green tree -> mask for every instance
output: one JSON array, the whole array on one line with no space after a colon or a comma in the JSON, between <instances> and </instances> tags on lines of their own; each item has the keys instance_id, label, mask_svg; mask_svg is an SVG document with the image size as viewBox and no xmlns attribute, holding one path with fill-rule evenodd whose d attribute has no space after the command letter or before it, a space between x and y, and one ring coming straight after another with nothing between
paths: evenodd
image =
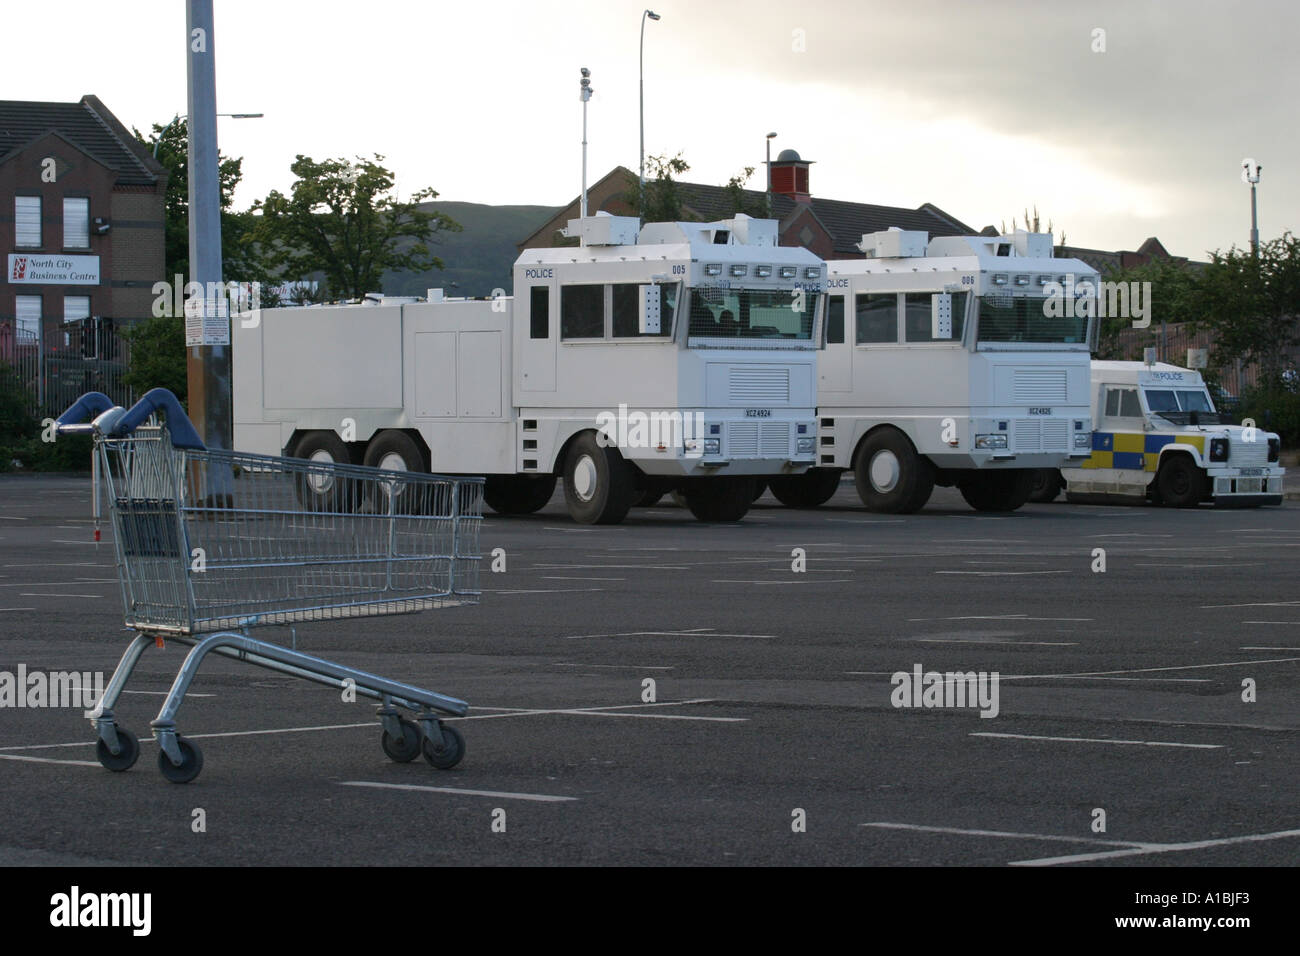
<instances>
[{"instance_id":1,"label":"green tree","mask_svg":"<svg viewBox=\"0 0 1300 956\"><path fill-rule=\"evenodd\" d=\"M1261 384L1267 389L1282 388L1283 376L1291 366L1295 350L1300 346L1300 239L1287 232L1282 237L1260 244L1258 255L1233 247L1225 254L1214 251L1211 263L1198 274L1189 315L1197 329L1212 332L1211 366L1222 368L1239 361L1259 368Z\"/></svg>"},{"instance_id":2,"label":"green tree","mask_svg":"<svg viewBox=\"0 0 1300 956\"><path fill-rule=\"evenodd\" d=\"M727 217L742 213L757 218L770 218L771 213L765 196L753 200L746 195L745 185L754 173L755 167L747 166L738 174L731 177L724 188Z\"/></svg>"},{"instance_id":3,"label":"green tree","mask_svg":"<svg viewBox=\"0 0 1300 956\"><path fill-rule=\"evenodd\" d=\"M624 200L636 210L643 222L668 222L687 221L682 208L682 198L674 175L679 176L690 169L680 152L671 158L664 155L646 157L649 175L643 186L638 180L624 196Z\"/></svg>"},{"instance_id":4,"label":"green tree","mask_svg":"<svg viewBox=\"0 0 1300 956\"><path fill-rule=\"evenodd\" d=\"M189 280L188 191L188 120L182 118L167 126L155 123L148 138L133 129L136 139L152 150L157 147L157 160L167 169L169 176L164 198L165 216L165 279L170 282L177 273ZM243 240L251 225L249 213L237 213L232 210L234 192L242 178L242 158L222 157L219 153L219 175L222 228L223 273L240 281L254 281L262 271L256 260L256 250Z\"/></svg>"},{"instance_id":5,"label":"green tree","mask_svg":"<svg viewBox=\"0 0 1300 956\"><path fill-rule=\"evenodd\" d=\"M1144 302L1151 325L1125 346L1121 342L1121 334L1132 327L1133 318L1125 316L1107 316L1101 319L1096 358L1108 360L1139 360L1145 346L1159 346L1161 325L1189 322L1194 318L1197 274L1185 265L1166 259L1154 259L1141 265L1111 271L1102 277L1103 281L1130 283L1150 283L1150 302Z\"/></svg>"},{"instance_id":6,"label":"green tree","mask_svg":"<svg viewBox=\"0 0 1300 956\"><path fill-rule=\"evenodd\" d=\"M122 380L137 396L155 387L163 387L173 392L182 402L186 403L188 389L187 380L184 317L164 314L136 322L124 332L130 346L130 368Z\"/></svg>"},{"instance_id":7,"label":"green tree","mask_svg":"<svg viewBox=\"0 0 1300 956\"><path fill-rule=\"evenodd\" d=\"M288 281L297 280L314 273L323 274L332 294L354 298L380 289L385 271L423 271L444 265L428 248L439 231L460 231L461 226L445 214L420 209L418 205L439 195L433 188L420 189L401 201L394 192L394 174L382 166L385 157L317 160L299 154L290 169L296 177L289 196L274 190L252 208L260 213L244 241L261 245L269 265Z\"/></svg>"}]
</instances>

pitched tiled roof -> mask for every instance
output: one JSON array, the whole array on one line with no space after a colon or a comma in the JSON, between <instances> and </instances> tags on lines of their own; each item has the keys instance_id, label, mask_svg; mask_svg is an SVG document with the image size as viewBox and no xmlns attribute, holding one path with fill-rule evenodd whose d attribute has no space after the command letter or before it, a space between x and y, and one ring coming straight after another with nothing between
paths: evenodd
<instances>
[{"instance_id":1,"label":"pitched tiled roof","mask_svg":"<svg viewBox=\"0 0 1300 956\"><path fill-rule=\"evenodd\" d=\"M80 102L67 103L0 100L0 162L47 133L56 132L103 165L117 172L119 185L153 185L163 170L150 154L94 96L85 96Z\"/></svg>"},{"instance_id":2,"label":"pitched tiled roof","mask_svg":"<svg viewBox=\"0 0 1300 956\"><path fill-rule=\"evenodd\" d=\"M811 202L813 212L833 236L835 253L860 255L857 245L863 235L896 226L902 229L926 231L930 236L971 235L977 231L929 203L915 209L826 199L813 196ZM726 188L718 186L680 182L677 186L684 205L708 221L723 218L730 214ZM796 202L788 196L775 194L772 199L772 215L782 221L794 211ZM745 201L761 207L765 193L755 190L744 190Z\"/></svg>"}]
</instances>

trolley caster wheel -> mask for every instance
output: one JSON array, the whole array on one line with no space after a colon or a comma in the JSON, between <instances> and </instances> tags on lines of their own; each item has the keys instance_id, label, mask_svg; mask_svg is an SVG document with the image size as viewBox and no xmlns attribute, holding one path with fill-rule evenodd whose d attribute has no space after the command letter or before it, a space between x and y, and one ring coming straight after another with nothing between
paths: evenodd
<instances>
[{"instance_id":1,"label":"trolley caster wheel","mask_svg":"<svg viewBox=\"0 0 1300 956\"><path fill-rule=\"evenodd\" d=\"M136 762L140 753L139 739L131 732L118 726L116 732L120 747L120 754L114 755L101 737L98 741L96 749L99 762L107 769L114 772L122 772L130 769Z\"/></svg>"},{"instance_id":2,"label":"trolley caster wheel","mask_svg":"<svg viewBox=\"0 0 1300 956\"><path fill-rule=\"evenodd\" d=\"M424 757L429 764L438 769L449 769L457 765L463 758L465 751L465 745L463 737L456 729L445 725L441 727L444 743L442 747L436 749L428 738L423 738L422 746Z\"/></svg>"},{"instance_id":3,"label":"trolley caster wheel","mask_svg":"<svg viewBox=\"0 0 1300 956\"><path fill-rule=\"evenodd\" d=\"M160 748L158 757L159 769L163 776L171 782L181 784L190 782L198 776L203 766L203 757L198 747L182 736L177 735L176 742L181 752L183 763L179 766L174 765L166 753Z\"/></svg>"},{"instance_id":4,"label":"trolley caster wheel","mask_svg":"<svg viewBox=\"0 0 1300 956\"><path fill-rule=\"evenodd\" d=\"M421 753L421 744L422 736L419 728L413 721L401 719L402 738L393 738L386 730L382 732L381 745L386 755L395 762L404 763L409 762Z\"/></svg>"}]
</instances>

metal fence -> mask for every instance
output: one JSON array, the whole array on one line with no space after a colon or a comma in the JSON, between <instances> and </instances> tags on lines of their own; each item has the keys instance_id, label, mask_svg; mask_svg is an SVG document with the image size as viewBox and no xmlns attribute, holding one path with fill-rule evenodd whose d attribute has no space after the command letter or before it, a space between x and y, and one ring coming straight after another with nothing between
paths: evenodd
<instances>
[{"instance_id":1,"label":"metal fence","mask_svg":"<svg viewBox=\"0 0 1300 956\"><path fill-rule=\"evenodd\" d=\"M12 321L0 322L0 362L9 365L27 398L27 410L34 418L55 417L87 392L99 390L124 407L133 404L134 395L123 381L129 367L128 344L113 319L94 317L46 328L43 335L24 329L16 329Z\"/></svg>"}]
</instances>

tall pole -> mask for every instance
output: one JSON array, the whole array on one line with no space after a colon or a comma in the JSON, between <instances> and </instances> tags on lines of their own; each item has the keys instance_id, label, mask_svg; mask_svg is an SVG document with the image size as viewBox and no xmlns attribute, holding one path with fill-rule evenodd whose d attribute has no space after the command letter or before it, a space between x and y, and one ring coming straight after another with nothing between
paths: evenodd
<instances>
[{"instance_id":1,"label":"tall pole","mask_svg":"<svg viewBox=\"0 0 1300 956\"><path fill-rule=\"evenodd\" d=\"M643 205L644 201L643 195L645 178L644 174L645 158L644 133L644 45L645 25L647 17L657 21L661 16L646 8L643 12L641 24L639 69L640 79L639 87L640 97L640 131L639 196Z\"/></svg>"},{"instance_id":2,"label":"tall pole","mask_svg":"<svg viewBox=\"0 0 1300 956\"><path fill-rule=\"evenodd\" d=\"M766 146L766 206L768 218L772 216L771 193L771 167L770 148L772 139L777 135L776 131L766 134L765 144Z\"/></svg>"},{"instance_id":3,"label":"tall pole","mask_svg":"<svg viewBox=\"0 0 1300 956\"><path fill-rule=\"evenodd\" d=\"M583 110L582 163L582 174L581 195L580 218L586 219L588 210L587 195L587 104L593 91L590 85L590 71L586 67L581 68L580 93ZM585 246L585 229L584 227L580 237L580 244Z\"/></svg>"},{"instance_id":4,"label":"tall pole","mask_svg":"<svg viewBox=\"0 0 1300 956\"><path fill-rule=\"evenodd\" d=\"M1257 258L1259 241L1257 223L1256 182L1251 182L1251 220L1252 224L1250 238L1252 253Z\"/></svg>"},{"instance_id":5,"label":"tall pole","mask_svg":"<svg viewBox=\"0 0 1300 956\"><path fill-rule=\"evenodd\" d=\"M232 441L230 328L224 295L216 294L222 281L220 201L216 120L213 0L187 0L187 34L189 242L190 278L186 308L187 376L190 414L208 448L231 449ZM228 492L219 481L212 493ZM203 292L193 296L195 282Z\"/></svg>"}]
</instances>

